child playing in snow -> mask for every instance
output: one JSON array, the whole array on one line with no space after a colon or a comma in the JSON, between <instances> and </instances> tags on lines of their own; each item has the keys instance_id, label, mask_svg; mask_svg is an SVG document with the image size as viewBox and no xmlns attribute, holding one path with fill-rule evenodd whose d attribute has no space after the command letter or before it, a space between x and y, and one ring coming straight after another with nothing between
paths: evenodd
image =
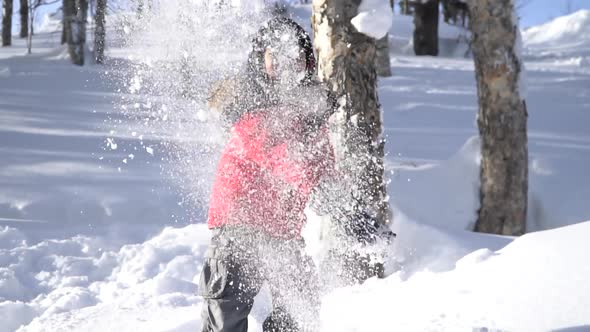
<instances>
[{"instance_id":1,"label":"child playing in snow","mask_svg":"<svg viewBox=\"0 0 590 332\"><path fill-rule=\"evenodd\" d=\"M204 298L203 313L203 331L216 331L247 332L248 318L255 297L259 292L263 283L268 283L272 296L273 311L263 324L263 331L305 331L317 329L319 309L318 279L313 263L303 252L302 228L305 222L304 210L310 194L321 178L333 168L333 157L325 124L331 109L326 93L314 82L315 60L310 39L306 32L292 20L280 17L272 19L260 29L254 39L245 79L226 81L215 87L209 101L211 107L220 109L226 122L231 126L230 137L220 159L212 191L208 220L213 236L206 254L199 287L200 293Z\"/></svg>"}]
</instances>

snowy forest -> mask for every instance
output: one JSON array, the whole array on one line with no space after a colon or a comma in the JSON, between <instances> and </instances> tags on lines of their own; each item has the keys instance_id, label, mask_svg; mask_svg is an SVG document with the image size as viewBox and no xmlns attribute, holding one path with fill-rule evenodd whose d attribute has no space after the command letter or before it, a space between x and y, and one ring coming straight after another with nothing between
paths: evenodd
<instances>
[{"instance_id":1,"label":"snowy forest","mask_svg":"<svg viewBox=\"0 0 590 332\"><path fill-rule=\"evenodd\" d=\"M0 332L83 331L233 332L460 331L590 331L590 149L590 6L582 2L558 0L560 11L548 13L544 23L523 26L522 20L537 0L0 0L2 11L0 59Z\"/></svg>"}]
</instances>

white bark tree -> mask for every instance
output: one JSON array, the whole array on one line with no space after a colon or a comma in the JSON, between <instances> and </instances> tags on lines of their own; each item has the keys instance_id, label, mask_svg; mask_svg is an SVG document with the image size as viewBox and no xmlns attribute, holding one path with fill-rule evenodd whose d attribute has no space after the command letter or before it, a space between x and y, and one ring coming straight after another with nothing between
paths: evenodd
<instances>
[{"instance_id":1,"label":"white bark tree","mask_svg":"<svg viewBox=\"0 0 590 332\"><path fill-rule=\"evenodd\" d=\"M80 66L84 65L86 38L86 26L88 7L88 0L64 0L64 18L66 30L66 38L68 46L68 52L73 63Z\"/></svg>"},{"instance_id":2,"label":"white bark tree","mask_svg":"<svg viewBox=\"0 0 590 332\"><path fill-rule=\"evenodd\" d=\"M519 87L522 64L517 49L519 38L518 23L513 0L470 0L471 26L472 31L479 102L478 125L481 138L481 171L480 206L475 231L508 235L522 235L526 230L528 179L527 114L526 105L520 94Z\"/></svg>"},{"instance_id":3,"label":"white bark tree","mask_svg":"<svg viewBox=\"0 0 590 332\"><path fill-rule=\"evenodd\" d=\"M382 224L389 223L390 217L383 174L384 141L381 136L382 130L380 106L377 91L377 77L375 67L376 48L374 39L358 32L349 21L358 14L359 0L314 0L312 21L315 47L318 55L319 77L332 90L339 104L338 109L331 119L330 129L335 151L337 165L341 178L347 185L342 189L347 191L349 214L358 216L365 212ZM353 277L361 281L369 275L379 274L376 270L363 271L352 271Z\"/></svg>"}]
</instances>

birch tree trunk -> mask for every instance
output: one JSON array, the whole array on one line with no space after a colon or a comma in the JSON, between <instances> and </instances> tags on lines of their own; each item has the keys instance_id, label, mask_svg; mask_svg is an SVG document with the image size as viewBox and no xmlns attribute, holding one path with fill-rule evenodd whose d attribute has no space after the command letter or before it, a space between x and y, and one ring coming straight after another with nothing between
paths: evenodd
<instances>
[{"instance_id":1,"label":"birch tree trunk","mask_svg":"<svg viewBox=\"0 0 590 332\"><path fill-rule=\"evenodd\" d=\"M527 116L526 104L520 96L519 83L522 66L519 56L514 48L519 39L519 33L513 0L470 0L471 23L479 103L478 125L481 138L481 171L480 206L475 231L508 235L522 235L526 230L528 179Z\"/></svg>"},{"instance_id":2,"label":"birch tree trunk","mask_svg":"<svg viewBox=\"0 0 590 332\"><path fill-rule=\"evenodd\" d=\"M106 33L105 22L107 6L107 0L97 0L97 5L95 19L95 27L94 50L95 62L98 64L104 64L104 54L106 38Z\"/></svg>"},{"instance_id":3,"label":"birch tree trunk","mask_svg":"<svg viewBox=\"0 0 590 332\"><path fill-rule=\"evenodd\" d=\"M342 189L349 191L350 202L347 202L353 215L365 212L382 224L388 223L390 218L383 173L384 142L381 137L382 126L377 91L377 77L375 67L376 48L374 39L358 32L349 21L358 13L359 0L314 0L312 20L315 47L318 55L319 77L335 95L339 104L337 111L331 118L330 129L339 174L347 187Z\"/></svg>"},{"instance_id":4,"label":"birch tree trunk","mask_svg":"<svg viewBox=\"0 0 590 332\"><path fill-rule=\"evenodd\" d=\"M20 21L21 27L19 36L21 37L19 38L28 38L29 16L28 0L20 0L20 7L19 11L20 17Z\"/></svg>"},{"instance_id":5,"label":"birch tree trunk","mask_svg":"<svg viewBox=\"0 0 590 332\"><path fill-rule=\"evenodd\" d=\"M86 34L86 25L88 6L87 0L68 0L68 6L64 8L64 12L67 16L66 20L69 21L68 28L66 32L68 44L68 52L73 63L80 66L84 65Z\"/></svg>"},{"instance_id":6,"label":"birch tree trunk","mask_svg":"<svg viewBox=\"0 0 590 332\"><path fill-rule=\"evenodd\" d=\"M11 46L12 28L12 22L13 4L13 0L3 0L3 7L2 30L2 46Z\"/></svg>"}]
</instances>

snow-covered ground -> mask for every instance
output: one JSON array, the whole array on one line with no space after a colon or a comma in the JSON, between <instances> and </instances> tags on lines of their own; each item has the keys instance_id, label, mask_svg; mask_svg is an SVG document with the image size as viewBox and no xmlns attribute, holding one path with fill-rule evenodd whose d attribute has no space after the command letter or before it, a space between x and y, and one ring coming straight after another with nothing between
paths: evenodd
<instances>
[{"instance_id":1,"label":"snow-covered ground","mask_svg":"<svg viewBox=\"0 0 590 332\"><path fill-rule=\"evenodd\" d=\"M478 188L478 145L476 123L477 102L472 60L456 56L466 53L460 29L441 25L445 57L410 57L411 18L395 16L391 30L393 78L381 79L379 93L383 105L388 154L386 164L390 180L389 191L396 218L393 228L398 234L389 263L390 276L382 280L369 280L365 285L335 290L323 299L322 319L323 331L471 331L476 327L512 331L590 331L590 267L585 256L590 250L590 194L590 132L587 125L590 121L590 11L581 11L523 32L527 73L527 103L529 112L530 188L529 231L545 230L514 239L466 232L476 216ZM188 206L181 187L168 170L172 159L159 149L161 137L177 137L171 127L151 127L163 132L143 132L143 119L120 114L122 99L132 107L139 103L110 72L121 70L118 66L76 68L66 61L55 30L37 34L33 56L25 56L24 41L16 40L16 47L0 49L0 293L0 331L90 331L195 331L200 325L200 300L195 294L200 265L209 234L200 217L203 206ZM268 295L261 293L251 317L251 331L257 331L268 310ZM122 46L110 48L111 57L120 57L130 52ZM295 14L307 17L310 7L298 7ZM194 144L207 144L196 138Z\"/></svg>"}]
</instances>

